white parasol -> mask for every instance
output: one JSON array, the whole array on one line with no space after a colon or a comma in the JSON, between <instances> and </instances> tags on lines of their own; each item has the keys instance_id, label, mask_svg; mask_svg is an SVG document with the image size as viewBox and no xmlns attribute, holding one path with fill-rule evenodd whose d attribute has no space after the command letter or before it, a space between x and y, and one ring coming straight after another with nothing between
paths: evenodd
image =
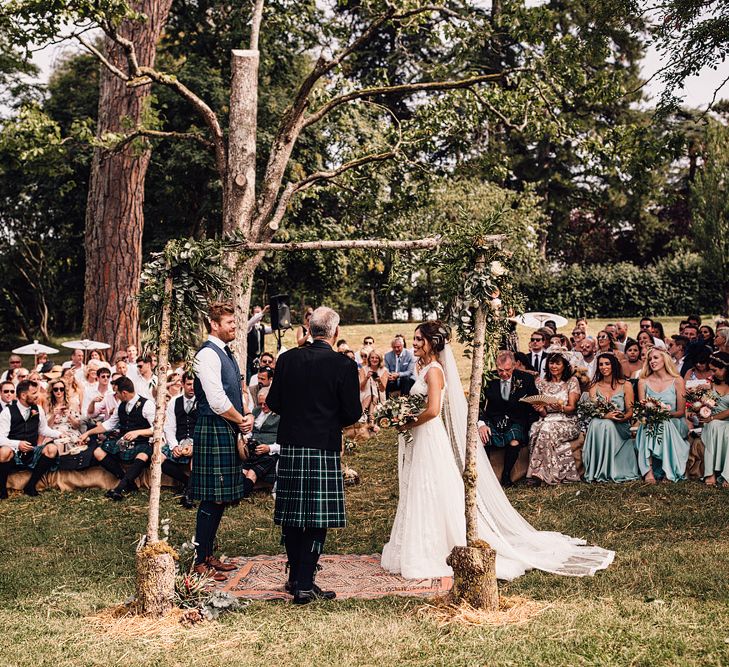
<instances>
[{"instance_id":1,"label":"white parasol","mask_svg":"<svg viewBox=\"0 0 729 667\"><path fill-rule=\"evenodd\" d=\"M542 312L528 312L514 318L514 321L530 328L537 329L543 327L544 323L551 320L556 324L557 328L563 327L567 324L568 320L561 316L552 313Z\"/></svg>"},{"instance_id":2,"label":"white parasol","mask_svg":"<svg viewBox=\"0 0 729 667\"><path fill-rule=\"evenodd\" d=\"M97 349L95 350L109 349L111 345L107 343L85 339L81 340L63 342L62 346L73 349L80 349L85 351Z\"/></svg>"},{"instance_id":3,"label":"white parasol","mask_svg":"<svg viewBox=\"0 0 729 667\"><path fill-rule=\"evenodd\" d=\"M13 353L23 355L32 355L36 356L42 353L53 354L58 353L58 350L47 345L41 344L36 339L32 343L16 348L12 350Z\"/></svg>"}]
</instances>

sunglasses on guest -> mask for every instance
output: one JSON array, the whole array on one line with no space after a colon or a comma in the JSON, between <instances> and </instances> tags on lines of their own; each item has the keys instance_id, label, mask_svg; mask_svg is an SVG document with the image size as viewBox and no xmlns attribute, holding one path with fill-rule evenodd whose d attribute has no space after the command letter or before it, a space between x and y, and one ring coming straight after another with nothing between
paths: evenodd
<instances>
[{"instance_id":1,"label":"sunglasses on guest","mask_svg":"<svg viewBox=\"0 0 729 667\"><path fill-rule=\"evenodd\" d=\"M14 394L16 393L15 389L5 389L1 391L4 394Z\"/></svg>"},{"instance_id":2,"label":"sunglasses on guest","mask_svg":"<svg viewBox=\"0 0 729 667\"><path fill-rule=\"evenodd\" d=\"M539 337L531 337L530 340L530 342L543 342L543 338Z\"/></svg>"},{"instance_id":3,"label":"sunglasses on guest","mask_svg":"<svg viewBox=\"0 0 729 667\"><path fill-rule=\"evenodd\" d=\"M64 392L66 391L65 386L56 386L52 388L53 393L54 392Z\"/></svg>"}]
</instances>

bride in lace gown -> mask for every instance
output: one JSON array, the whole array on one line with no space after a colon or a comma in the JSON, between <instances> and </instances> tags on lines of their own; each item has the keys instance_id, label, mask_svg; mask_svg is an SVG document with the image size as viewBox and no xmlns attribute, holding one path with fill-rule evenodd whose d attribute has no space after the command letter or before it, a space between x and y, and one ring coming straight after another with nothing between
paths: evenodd
<instances>
[{"instance_id":1,"label":"bride in lace gown","mask_svg":"<svg viewBox=\"0 0 729 667\"><path fill-rule=\"evenodd\" d=\"M417 378L410 392L426 395L426 408L408 428L412 428L413 442L407 443L400 437L398 455L399 501L389 542L384 546L381 563L384 569L412 579L451 576L452 570L445 561L454 546L465 546L465 505L462 475L465 453L467 405L444 325L438 321L427 321L416 329L413 341L414 354L418 360ZM561 575L587 576L607 567L613 560L614 552L586 545L585 541L554 532L537 531L513 508L493 472L484 449L479 446L477 456L478 535L497 551L496 570L498 579L511 580L534 568Z\"/></svg>"}]
</instances>

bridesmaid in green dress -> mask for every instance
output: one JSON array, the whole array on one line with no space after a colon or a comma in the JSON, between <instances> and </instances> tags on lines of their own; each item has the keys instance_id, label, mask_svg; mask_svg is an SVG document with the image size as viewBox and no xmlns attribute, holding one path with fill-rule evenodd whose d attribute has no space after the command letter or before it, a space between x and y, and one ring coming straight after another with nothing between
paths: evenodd
<instances>
[{"instance_id":1,"label":"bridesmaid in green dress","mask_svg":"<svg viewBox=\"0 0 729 667\"><path fill-rule=\"evenodd\" d=\"M620 482L640 479L635 451L630 431L630 423L633 411L634 394L632 385L624 379L620 363L615 354L603 353L598 356L595 376L590 389L590 398L594 401L598 396L613 404L615 408L601 419L592 419L589 424L582 453L585 470L584 477L586 482L601 481L609 481Z\"/></svg>"},{"instance_id":2,"label":"bridesmaid in green dress","mask_svg":"<svg viewBox=\"0 0 729 667\"><path fill-rule=\"evenodd\" d=\"M705 448L704 456L705 484L710 485L715 485L717 481L717 472L721 479L722 487L729 488L729 353L723 352L714 352L709 359L709 367L712 372L712 389L718 398L710 416L705 419L700 419L702 426L701 438Z\"/></svg>"},{"instance_id":3,"label":"bridesmaid in green dress","mask_svg":"<svg viewBox=\"0 0 729 667\"><path fill-rule=\"evenodd\" d=\"M648 484L656 484L655 472L671 481L678 481L685 478L685 471L689 453L688 428L685 418L685 385L669 355L663 350L652 348L648 353L638 384L638 399L643 400L647 397L655 398L669 407L671 418L662 424L660 435L650 436L645 426L641 425L636 436L636 447L638 454L638 465L641 473Z\"/></svg>"}]
</instances>

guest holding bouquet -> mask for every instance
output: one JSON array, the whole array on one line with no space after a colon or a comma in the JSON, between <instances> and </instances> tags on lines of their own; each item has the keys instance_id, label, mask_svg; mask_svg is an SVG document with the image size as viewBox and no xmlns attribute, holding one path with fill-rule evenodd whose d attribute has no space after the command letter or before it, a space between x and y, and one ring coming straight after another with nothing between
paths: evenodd
<instances>
[{"instance_id":1,"label":"guest holding bouquet","mask_svg":"<svg viewBox=\"0 0 729 667\"><path fill-rule=\"evenodd\" d=\"M579 383L572 373L569 361L565 351L549 348L546 362L547 376L536 380L536 385L539 392L557 400L534 406L540 418L530 429L530 459L527 474L528 483L535 484L542 482L549 484L555 484L580 480L570 442L579 436L576 413L577 402L581 393Z\"/></svg>"},{"instance_id":2,"label":"guest holding bouquet","mask_svg":"<svg viewBox=\"0 0 729 667\"><path fill-rule=\"evenodd\" d=\"M655 429L649 424L644 423L640 425L636 438L639 471L647 483L656 484L656 473L659 478L665 477L672 481L684 479L689 452L688 431L685 415L684 381L679 375L671 358L665 351L653 347L648 354L638 385L638 397L640 402L650 398L664 405L668 411L670 418Z\"/></svg>"},{"instance_id":3,"label":"guest holding bouquet","mask_svg":"<svg viewBox=\"0 0 729 667\"><path fill-rule=\"evenodd\" d=\"M640 479L630 428L630 421L632 417L634 395L631 383L624 379L620 364L616 356L608 352L598 355L596 372L589 394L592 401L600 400L610 404L609 411L600 418L594 418L590 421L582 453L585 470L584 476L586 481L610 481L619 482Z\"/></svg>"},{"instance_id":4,"label":"guest holding bouquet","mask_svg":"<svg viewBox=\"0 0 729 667\"><path fill-rule=\"evenodd\" d=\"M716 400L714 407L709 410L700 409L698 416L702 427L701 439L704 445L704 469L705 473L704 482L708 485L716 485L718 476L721 480L722 487L729 489L729 354L725 352L716 352L710 357L709 364L713 376L711 386L713 396Z\"/></svg>"}]
</instances>

